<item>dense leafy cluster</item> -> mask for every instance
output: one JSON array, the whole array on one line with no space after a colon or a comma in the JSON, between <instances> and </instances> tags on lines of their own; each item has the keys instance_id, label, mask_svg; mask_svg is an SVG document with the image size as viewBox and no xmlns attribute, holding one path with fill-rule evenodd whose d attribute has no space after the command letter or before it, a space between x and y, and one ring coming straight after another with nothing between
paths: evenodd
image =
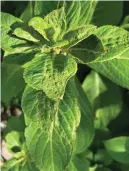
<instances>
[{"instance_id":1,"label":"dense leafy cluster","mask_svg":"<svg viewBox=\"0 0 129 171\"><path fill-rule=\"evenodd\" d=\"M24 115L26 128L20 130L12 129L5 137L9 149L14 154L14 158L10 160L4 165L3 170L18 171L87 171L89 166L88 154L87 149L93 140L94 134L94 129L101 129L109 134L107 126L121 111L122 105L121 94L119 88L114 84L109 81L110 80L125 88L129 88L129 32L122 28L110 25L107 25L98 27L94 25L93 19L98 3L97 1L90 1L48 2L37 1L30 2L19 19L7 13L1 13L2 21L2 47L4 51L4 58L2 66L2 77L6 80L1 82L3 89L2 100L7 103L11 99L14 94L18 95L24 89L22 97L22 107ZM129 137L119 137L103 142L107 151L100 150L96 159L107 153L112 157L109 161L113 159L119 162L128 164L129 156L128 152ZM85 64L95 70L90 73L81 87L76 75L78 63ZM105 100L105 104L101 103L105 98L109 99L114 89L114 96L110 102ZM7 92L7 84L12 85L11 91ZM108 79L101 77L98 72L108 78ZM94 121L93 117L100 118ZM16 139L13 141L10 144L10 139ZM99 98L98 102L96 104L96 98ZM118 146L123 146L121 150ZM127 155L127 160L123 156ZM105 96L99 96L105 93ZM115 148L114 143L118 145ZM52 7L49 3L53 3ZM15 151L17 146L19 149ZM103 104L106 108L100 105ZM48 10L45 9L49 6Z\"/></svg>"}]
</instances>

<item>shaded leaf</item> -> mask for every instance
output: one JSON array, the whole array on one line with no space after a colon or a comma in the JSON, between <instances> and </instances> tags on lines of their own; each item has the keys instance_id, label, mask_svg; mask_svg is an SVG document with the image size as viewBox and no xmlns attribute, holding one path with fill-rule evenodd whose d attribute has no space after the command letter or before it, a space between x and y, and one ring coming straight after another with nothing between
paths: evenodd
<instances>
[{"instance_id":1,"label":"shaded leaf","mask_svg":"<svg viewBox=\"0 0 129 171\"><path fill-rule=\"evenodd\" d=\"M2 92L1 90L2 95L1 93L1 98L3 102L7 103L12 99L10 98L15 97L24 89L25 83L23 79L23 69L18 65L9 64L3 63L2 66L1 83L2 83L1 86Z\"/></svg>"},{"instance_id":2,"label":"shaded leaf","mask_svg":"<svg viewBox=\"0 0 129 171\"><path fill-rule=\"evenodd\" d=\"M98 26L106 25L110 24L108 25L118 25L123 15L123 1L99 1L96 6L93 17L92 18L92 23L93 23Z\"/></svg>"},{"instance_id":3,"label":"shaded leaf","mask_svg":"<svg viewBox=\"0 0 129 171\"><path fill-rule=\"evenodd\" d=\"M103 46L101 42L95 35L92 35L87 38L83 40L76 45L71 48L70 48L69 52L76 58L79 63L87 64L85 63L91 62L98 58L104 51Z\"/></svg>"},{"instance_id":4,"label":"shaded leaf","mask_svg":"<svg viewBox=\"0 0 129 171\"><path fill-rule=\"evenodd\" d=\"M104 144L107 151L113 159L121 163L129 164L129 137L115 137L117 138L113 138L106 141L104 141Z\"/></svg>"},{"instance_id":5,"label":"shaded leaf","mask_svg":"<svg viewBox=\"0 0 129 171\"><path fill-rule=\"evenodd\" d=\"M75 153L79 153L82 152L87 149L87 148L91 143L93 139L94 135L93 117L93 111L90 103L89 102L88 98L87 97L82 89L82 88L79 82L78 81L77 79L76 82L76 87L74 87L74 90L73 88L75 94L76 94L78 98L79 104L81 111L81 119L80 124L77 130L76 147Z\"/></svg>"},{"instance_id":6,"label":"shaded leaf","mask_svg":"<svg viewBox=\"0 0 129 171\"><path fill-rule=\"evenodd\" d=\"M93 122L95 122L95 127L98 129L105 129L105 127L107 127L110 122L118 116L121 110L122 106L122 98L120 90L118 86L111 82L107 79L103 77L97 73L93 71L86 77L82 85L83 89L85 92L94 109L95 113L95 118L97 119ZM112 97L112 93L113 91L113 95Z\"/></svg>"}]
</instances>

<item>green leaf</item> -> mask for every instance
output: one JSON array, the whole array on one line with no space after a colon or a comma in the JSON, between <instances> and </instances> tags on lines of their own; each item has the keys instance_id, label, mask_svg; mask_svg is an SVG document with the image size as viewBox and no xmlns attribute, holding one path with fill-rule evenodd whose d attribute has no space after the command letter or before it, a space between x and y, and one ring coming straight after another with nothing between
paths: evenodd
<instances>
[{"instance_id":1,"label":"green leaf","mask_svg":"<svg viewBox=\"0 0 129 171\"><path fill-rule=\"evenodd\" d=\"M81 111L81 121L79 126L77 130L76 147L75 153L79 153L82 152L87 149L87 148L91 143L93 139L94 135L93 117L93 111L88 99L81 87L81 86L77 79L76 82L76 87L73 88L74 92L78 98L79 104Z\"/></svg>"},{"instance_id":2,"label":"green leaf","mask_svg":"<svg viewBox=\"0 0 129 171\"><path fill-rule=\"evenodd\" d=\"M89 164L88 160L83 159L76 156L74 158L70 163L65 171L89 171Z\"/></svg>"},{"instance_id":3,"label":"green leaf","mask_svg":"<svg viewBox=\"0 0 129 171\"><path fill-rule=\"evenodd\" d=\"M47 40L49 41L49 37L47 36L47 32L52 30L51 25L46 22L43 18L39 17L36 17L32 18L29 22L29 26L31 26L39 33Z\"/></svg>"},{"instance_id":4,"label":"green leaf","mask_svg":"<svg viewBox=\"0 0 129 171\"><path fill-rule=\"evenodd\" d=\"M99 28L95 30L94 34L101 40L105 50L108 51L117 50L121 48L129 46L129 33L125 30L119 27L112 26L108 25L100 27Z\"/></svg>"},{"instance_id":5,"label":"green leaf","mask_svg":"<svg viewBox=\"0 0 129 171\"><path fill-rule=\"evenodd\" d=\"M19 165L17 165L17 159L13 158L5 162L1 169L3 171L19 171Z\"/></svg>"},{"instance_id":6,"label":"green leaf","mask_svg":"<svg viewBox=\"0 0 129 171\"><path fill-rule=\"evenodd\" d=\"M51 98L55 100L60 99L62 99L64 94L66 85L68 80L76 73L77 69L76 63L72 57L70 56L68 56L68 57L61 54L53 54L49 53L45 54L39 54L31 61L27 64L25 69L24 76L25 82L31 86L33 88L37 90L43 90L49 98Z\"/></svg>"},{"instance_id":7,"label":"green leaf","mask_svg":"<svg viewBox=\"0 0 129 171\"><path fill-rule=\"evenodd\" d=\"M22 155L23 157L25 154L22 150L23 143L24 141L24 137L23 133L15 131L12 131L8 133L5 137L5 138L7 145L8 150L15 155L15 152L19 159Z\"/></svg>"},{"instance_id":8,"label":"green leaf","mask_svg":"<svg viewBox=\"0 0 129 171\"><path fill-rule=\"evenodd\" d=\"M4 131L4 134L6 134L12 131L23 132L24 132L25 127L24 116L22 115L18 116L20 117L12 116L12 117L8 119L7 126Z\"/></svg>"},{"instance_id":9,"label":"green leaf","mask_svg":"<svg viewBox=\"0 0 129 171\"><path fill-rule=\"evenodd\" d=\"M105 127L107 127L110 122L118 116L122 108L122 99L120 90L118 86L102 76L97 73L93 71L86 77L82 85L83 89L85 92L94 109L95 113L95 127L98 129L105 129ZM113 95L112 97L112 93L113 91Z\"/></svg>"},{"instance_id":10,"label":"green leaf","mask_svg":"<svg viewBox=\"0 0 129 171\"><path fill-rule=\"evenodd\" d=\"M90 0L92 1L70 1L66 2L65 6L64 4L65 10L65 12L67 24L67 30L71 30L77 27L78 26L80 26L84 25L89 24L91 20L96 6L98 2L96 1Z\"/></svg>"},{"instance_id":11,"label":"green leaf","mask_svg":"<svg viewBox=\"0 0 129 171\"><path fill-rule=\"evenodd\" d=\"M84 39L85 39L93 33L96 28L94 25L85 25L83 26L77 27L77 28L70 31L64 35L63 40L63 41L67 42L68 40L67 46L70 47L75 45Z\"/></svg>"},{"instance_id":12,"label":"green leaf","mask_svg":"<svg viewBox=\"0 0 129 171\"><path fill-rule=\"evenodd\" d=\"M94 12L94 15L93 15L91 23L97 25L97 26L108 25L118 25L123 15L123 1L98 1L97 5Z\"/></svg>"},{"instance_id":13,"label":"green leaf","mask_svg":"<svg viewBox=\"0 0 129 171\"><path fill-rule=\"evenodd\" d=\"M22 45L26 42L24 40L20 40L16 38L12 37L9 36L8 33L11 29L11 27L14 23L18 22L22 22L21 21L20 19L15 17L10 14L4 13L2 11L1 16L1 27L2 33L1 37L2 49L9 51L11 51L14 46L16 46L16 44L18 44Z\"/></svg>"},{"instance_id":14,"label":"green leaf","mask_svg":"<svg viewBox=\"0 0 129 171\"><path fill-rule=\"evenodd\" d=\"M30 125L27 128L25 133L27 145L31 156L34 161L39 169L43 171L49 170L54 171L60 171L65 169L69 162L72 156L74 148L74 143L76 136L76 130L79 124L80 120L80 111L78 105L78 101L76 96L72 90L73 84L72 82L68 82L63 100L56 102L50 99L41 91L37 91L27 86L23 95L22 103L22 107L25 114L25 122Z\"/></svg>"},{"instance_id":15,"label":"green leaf","mask_svg":"<svg viewBox=\"0 0 129 171\"><path fill-rule=\"evenodd\" d=\"M15 97L24 89L25 83L23 79L23 70L19 65L15 65L3 63L2 66L1 82L1 86L2 92L1 90L2 95L1 93L1 98L3 102L7 103L12 99L10 98Z\"/></svg>"},{"instance_id":16,"label":"green leaf","mask_svg":"<svg viewBox=\"0 0 129 171\"><path fill-rule=\"evenodd\" d=\"M20 28L16 28L13 33L14 34L18 37L24 39L29 40L27 41L38 42L40 41L38 40L31 35L26 29L22 28L18 27Z\"/></svg>"},{"instance_id":17,"label":"green leaf","mask_svg":"<svg viewBox=\"0 0 129 171\"><path fill-rule=\"evenodd\" d=\"M109 154L108 154L106 150L102 149L99 149L94 156L94 161L98 163L106 165L110 165L112 163L112 159Z\"/></svg>"},{"instance_id":18,"label":"green leaf","mask_svg":"<svg viewBox=\"0 0 129 171\"><path fill-rule=\"evenodd\" d=\"M47 31L46 29L46 32L50 39L51 40L55 42L58 40L61 40L66 31L66 19L65 14L63 6L62 8L54 10L46 16L45 15L44 19L48 24L49 22L49 24L53 30L52 31L50 30ZM54 31L53 34L50 32Z\"/></svg>"},{"instance_id":19,"label":"green leaf","mask_svg":"<svg viewBox=\"0 0 129 171\"><path fill-rule=\"evenodd\" d=\"M95 70L108 78L112 81L121 86L127 88L129 88L129 47L115 51L109 52L103 54L98 58L87 65L89 66Z\"/></svg>"},{"instance_id":20,"label":"green leaf","mask_svg":"<svg viewBox=\"0 0 129 171\"><path fill-rule=\"evenodd\" d=\"M1 12L1 24L2 28L6 28L8 31L11 30L11 25L17 22L21 22L22 21L18 18L12 15L7 13Z\"/></svg>"},{"instance_id":21,"label":"green leaf","mask_svg":"<svg viewBox=\"0 0 129 171\"><path fill-rule=\"evenodd\" d=\"M124 136L122 137L118 137L110 139L106 141L104 141L104 144L107 151L113 159L121 163L128 164L129 164L129 137L124 137Z\"/></svg>"},{"instance_id":22,"label":"green leaf","mask_svg":"<svg viewBox=\"0 0 129 171\"><path fill-rule=\"evenodd\" d=\"M70 53L76 58L79 63L81 63L85 64L89 62L91 62L98 58L104 51L103 46L101 42L95 35L92 35L90 36L77 44L71 48L69 50Z\"/></svg>"},{"instance_id":23,"label":"green leaf","mask_svg":"<svg viewBox=\"0 0 129 171\"><path fill-rule=\"evenodd\" d=\"M59 2L57 4L57 1L30 1L27 6L23 13L22 14L20 18L25 22L28 22L32 17L37 16L42 16L46 15L53 10L57 8L58 8Z\"/></svg>"},{"instance_id":24,"label":"green leaf","mask_svg":"<svg viewBox=\"0 0 129 171\"><path fill-rule=\"evenodd\" d=\"M19 49L21 48L16 48L15 51L11 52L13 53L9 52L5 52L4 54L4 58L3 61L8 64L14 64L22 66L23 65L28 62L32 60L36 54L37 53L40 51L38 50L33 46L33 47L26 49L23 48Z\"/></svg>"}]
</instances>

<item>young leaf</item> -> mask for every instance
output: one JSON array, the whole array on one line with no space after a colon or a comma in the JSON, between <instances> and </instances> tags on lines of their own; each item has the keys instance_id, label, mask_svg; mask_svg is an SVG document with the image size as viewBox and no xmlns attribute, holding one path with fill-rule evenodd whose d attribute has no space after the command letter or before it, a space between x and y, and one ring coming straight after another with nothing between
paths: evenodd
<instances>
[{"instance_id":1,"label":"young leaf","mask_svg":"<svg viewBox=\"0 0 129 171\"><path fill-rule=\"evenodd\" d=\"M107 79L103 77L97 73L93 71L86 77L82 85L83 89L85 92L94 109L95 113L95 127L98 129L105 129L110 122L118 116L121 110L122 106L122 99L120 90L118 86L111 82ZM112 97L112 93L113 91L113 95Z\"/></svg>"},{"instance_id":2,"label":"young leaf","mask_svg":"<svg viewBox=\"0 0 129 171\"><path fill-rule=\"evenodd\" d=\"M128 164L129 164L129 137L115 137L117 138L110 139L106 141L104 141L104 144L107 151L113 159L121 163Z\"/></svg>"},{"instance_id":3,"label":"young leaf","mask_svg":"<svg viewBox=\"0 0 129 171\"><path fill-rule=\"evenodd\" d=\"M40 41L38 40L31 35L26 29L18 27L18 28L15 29L13 33L14 34L18 37L24 39L29 40L27 41L38 42Z\"/></svg>"},{"instance_id":4,"label":"young leaf","mask_svg":"<svg viewBox=\"0 0 129 171\"><path fill-rule=\"evenodd\" d=\"M37 90L43 90L49 98L51 98L55 100L60 99L62 99L64 94L66 85L68 80L76 73L77 69L76 63L72 57L70 56L68 56L68 57L61 54L43 53L45 54L38 54L32 61L27 64L25 69L24 76L25 82L31 86L33 88Z\"/></svg>"},{"instance_id":5,"label":"young leaf","mask_svg":"<svg viewBox=\"0 0 129 171\"><path fill-rule=\"evenodd\" d=\"M123 86L121 87L129 88L129 47L118 50L110 52L103 54L98 58L87 65L89 66L95 70L108 78L112 81L119 85Z\"/></svg>"},{"instance_id":6,"label":"young leaf","mask_svg":"<svg viewBox=\"0 0 129 171\"><path fill-rule=\"evenodd\" d=\"M36 91L31 88L27 86L23 95L22 103L22 107L25 114L25 119L29 125L27 129L25 134L28 148L31 156L38 168L44 171L49 170L53 171L57 171L64 170L68 164L72 156L76 134L76 130L79 124L80 120L80 111L78 105L78 101L75 94L72 90L72 82L69 82L67 85L64 97L60 102L56 102L50 99L41 91Z\"/></svg>"},{"instance_id":7,"label":"young leaf","mask_svg":"<svg viewBox=\"0 0 129 171\"><path fill-rule=\"evenodd\" d=\"M1 86L2 92L1 90L2 95L1 93L1 98L3 102L7 103L12 99L10 98L15 97L24 89L25 83L23 79L23 70L19 65L15 65L3 63L2 65L2 69L1 82L2 83Z\"/></svg>"},{"instance_id":8,"label":"young leaf","mask_svg":"<svg viewBox=\"0 0 129 171\"><path fill-rule=\"evenodd\" d=\"M54 10L46 16L45 15L44 19L48 24L49 22L49 24L53 30L54 31L53 34L50 34L50 32L48 29L48 33L46 30L46 34L49 35L50 39L51 40L55 42L58 40L61 40L66 31L66 18L63 6L62 8Z\"/></svg>"},{"instance_id":9,"label":"young leaf","mask_svg":"<svg viewBox=\"0 0 129 171\"><path fill-rule=\"evenodd\" d=\"M50 32L52 30L51 25L46 22L43 18L39 17L36 17L32 18L29 22L29 26L31 26L39 33L48 41L49 41L49 37L47 36L47 32Z\"/></svg>"}]
</instances>

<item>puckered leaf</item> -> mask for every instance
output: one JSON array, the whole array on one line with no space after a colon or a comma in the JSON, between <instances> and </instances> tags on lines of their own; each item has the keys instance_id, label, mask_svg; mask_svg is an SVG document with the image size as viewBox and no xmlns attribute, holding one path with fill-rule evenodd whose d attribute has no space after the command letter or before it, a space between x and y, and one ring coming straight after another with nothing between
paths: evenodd
<instances>
[{"instance_id":1,"label":"puckered leaf","mask_svg":"<svg viewBox=\"0 0 129 171\"><path fill-rule=\"evenodd\" d=\"M38 91L34 90L28 86L27 86L23 95L22 104L23 110L25 114L25 118L27 125L29 125L27 129L25 134L28 148L32 158L35 162L39 169L43 171L60 171L65 169L71 158L73 152L75 137L76 139L76 130L79 124L80 120L80 111L78 105L78 101L75 94L72 90L72 82L68 82L63 100L59 102L54 101L48 98L42 91Z\"/></svg>"},{"instance_id":2,"label":"puckered leaf","mask_svg":"<svg viewBox=\"0 0 129 171\"><path fill-rule=\"evenodd\" d=\"M129 47L118 50L106 53L105 53L98 58L94 61L88 64L91 67L97 71L119 85L120 85L126 88L129 88Z\"/></svg>"},{"instance_id":3,"label":"puckered leaf","mask_svg":"<svg viewBox=\"0 0 129 171\"><path fill-rule=\"evenodd\" d=\"M94 34L102 41L104 48L106 51L110 51L116 49L116 50L124 47L129 46L129 33L125 30L121 28L113 26L107 25L105 26L99 27L99 28L95 30Z\"/></svg>"},{"instance_id":4,"label":"puckered leaf","mask_svg":"<svg viewBox=\"0 0 129 171\"><path fill-rule=\"evenodd\" d=\"M118 86L107 79L101 76L97 73L93 71L86 77L82 85L83 89L85 92L94 109L95 113L95 126L96 128L101 130L106 127L107 127L108 124L119 115L122 107L122 99L120 90ZM112 93L113 91L113 95L112 97Z\"/></svg>"},{"instance_id":5,"label":"puckered leaf","mask_svg":"<svg viewBox=\"0 0 129 171\"><path fill-rule=\"evenodd\" d=\"M125 164L129 164L129 137L115 137L117 138L110 139L106 141L104 141L105 149L106 147L107 151L113 159L117 161Z\"/></svg>"},{"instance_id":6,"label":"puckered leaf","mask_svg":"<svg viewBox=\"0 0 129 171\"><path fill-rule=\"evenodd\" d=\"M76 62L72 58L71 56L67 56L69 57L59 54L60 55L48 53L47 54L43 53L45 54L40 54L36 56L33 60L29 62L26 66L24 74L24 78L27 84L28 84L35 89L39 90L43 90L49 98L51 98L55 100L59 99L63 97L67 81L76 73L77 69Z\"/></svg>"},{"instance_id":7,"label":"puckered leaf","mask_svg":"<svg viewBox=\"0 0 129 171\"><path fill-rule=\"evenodd\" d=\"M18 65L9 64L3 63L2 66L2 73L1 78L2 76L1 81L2 85L1 86L2 92L1 90L2 95L1 93L1 98L3 102L8 103L11 99L11 98L16 96L24 89L25 83L23 79L23 69Z\"/></svg>"}]
</instances>

